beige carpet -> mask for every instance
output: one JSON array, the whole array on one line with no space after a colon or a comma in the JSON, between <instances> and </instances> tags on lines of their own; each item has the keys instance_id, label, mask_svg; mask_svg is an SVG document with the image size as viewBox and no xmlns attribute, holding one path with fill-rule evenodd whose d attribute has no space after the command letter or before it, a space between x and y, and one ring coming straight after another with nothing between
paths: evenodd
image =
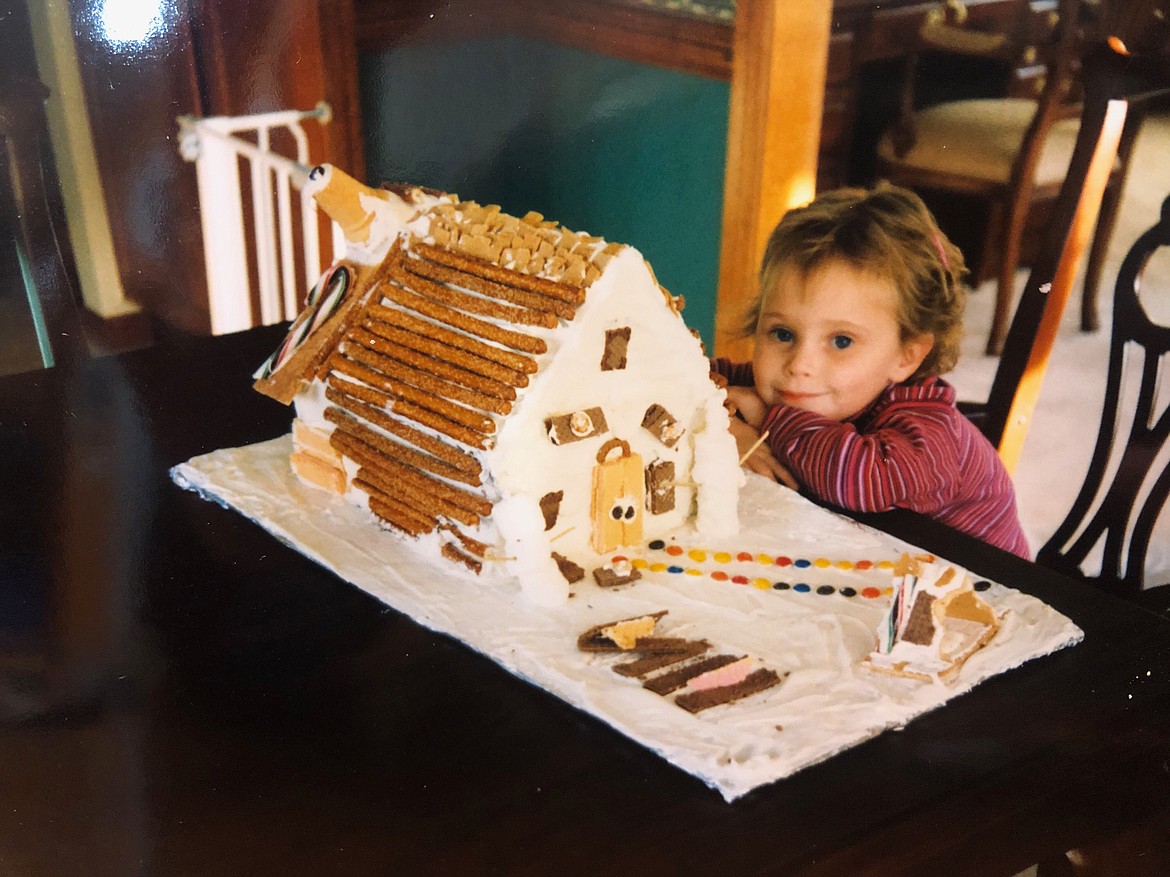
<instances>
[{"instance_id":1,"label":"beige carpet","mask_svg":"<svg viewBox=\"0 0 1170 877\"><path fill-rule=\"evenodd\" d=\"M1119 263L1136 238L1157 220L1163 199L1170 195L1170 113L1150 118L1141 132L1101 288L1103 330L1090 334L1079 332L1080 286L1073 290L1019 466L1014 474L1023 522L1034 551L1044 544L1066 514L1081 485L1096 438L1105 386L1113 288ZM962 361L950 377L962 399L985 399L999 361L982 354L994 300L994 284L989 282L970 295L967 316L967 333ZM1158 251L1144 274L1141 299L1152 317L1163 323L1170 323L1170 252ZM1146 585L1170 582L1170 509L1162 513L1146 563ZM1027 272L1019 273L1018 288L1022 290ZM1170 453L1165 453L1162 465L1170 465ZM1170 386L1163 386L1163 396L1170 396ZM1165 384L1170 385L1167 363Z\"/></svg>"}]
</instances>

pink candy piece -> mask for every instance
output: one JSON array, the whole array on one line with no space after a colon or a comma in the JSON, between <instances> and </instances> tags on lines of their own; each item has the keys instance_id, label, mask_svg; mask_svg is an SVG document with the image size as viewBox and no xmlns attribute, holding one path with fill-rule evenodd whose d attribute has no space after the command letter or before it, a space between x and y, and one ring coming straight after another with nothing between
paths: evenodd
<instances>
[{"instance_id":1,"label":"pink candy piece","mask_svg":"<svg viewBox=\"0 0 1170 877\"><path fill-rule=\"evenodd\" d=\"M700 691L734 685L742 681L751 673L754 663L754 659L750 657L744 657L734 662L699 675L690 680L686 687L686 691Z\"/></svg>"}]
</instances>

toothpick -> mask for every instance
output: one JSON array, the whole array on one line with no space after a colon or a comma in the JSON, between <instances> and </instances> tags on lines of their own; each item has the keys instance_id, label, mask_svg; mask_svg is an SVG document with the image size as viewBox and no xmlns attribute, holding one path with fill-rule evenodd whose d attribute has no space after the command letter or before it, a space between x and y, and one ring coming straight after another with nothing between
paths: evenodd
<instances>
[{"instance_id":1,"label":"toothpick","mask_svg":"<svg viewBox=\"0 0 1170 877\"><path fill-rule=\"evenodd\" d=\"M515 561L517 557L501 556L492 554L488 554L483 557L484 561L493 562Z\"/></svg>"},{"instance_id":2,"label":"toothpick","mask_svg":"<svg viewBox=\"0 0 1170 877\"><path fill-rule=\"evenodd\" d=\"M554 542L558 540L566 535L576 529L575 526L572 526L558 534L549 538L549 543Z\"/></svg>"},{"instance_id":3,"label":"toothpick","mask_svg":"<svg viewBox=\"0 0 1170 877\"><path fill-rule=\"evenodd\" d=\"M688 481L673 481L669 482L665 482L664 486L671 487L698 488L698 483Z\"/></svg>"},{"instance_id":4,"label":"toothpick","mask_svg":"<svg viewBox=\"0 0 1170 877\"><path fill-rule=\"evenodd\" d=\"M764 431L759 437L755 443L750 447L748 451L743 454L739 461L739 465L742 466L747 459L761 446L768 437L771 431Z\"/></svg>"}]
</instances>

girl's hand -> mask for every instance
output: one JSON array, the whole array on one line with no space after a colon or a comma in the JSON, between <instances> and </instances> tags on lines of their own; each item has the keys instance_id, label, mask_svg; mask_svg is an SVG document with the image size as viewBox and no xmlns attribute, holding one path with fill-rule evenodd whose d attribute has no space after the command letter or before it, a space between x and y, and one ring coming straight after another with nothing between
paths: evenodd
<instances>
[{"instance_id":1,"label":"girl's hand","mask_svg":"<svg viewBox=\"0 0 1170 877\"><path fill-rule=\"evenodd\" d=\"M767 406L753 387L733 387L729 386L726 390L733 415L738 413L739 417L758 432L767 412Z\"/></svg>"},{"instance_id":2,"label":"girl's hand","mask_svg":"<svg viewBox=\"0 0 1170 877\"><path fill-rule=\"evenodd\" d=\"M743 468L781 482L793 490L799 490L799 484L787 469L776 460L768 444L764 442L759 444L742 462ZM730 429L736 442L739 455L742 459L759 440L759 433L755 428L733 416L730 420Z\"/></svg>"}]
</instances>

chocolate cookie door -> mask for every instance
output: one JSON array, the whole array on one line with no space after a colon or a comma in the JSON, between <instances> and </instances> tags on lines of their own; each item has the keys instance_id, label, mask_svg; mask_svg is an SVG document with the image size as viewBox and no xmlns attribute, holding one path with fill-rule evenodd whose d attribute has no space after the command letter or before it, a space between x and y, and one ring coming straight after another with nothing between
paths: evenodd
<instances>
[{"instance_id":1,"label":"chocolate cookie door","mask_svg":"<svg viewBox=\"0 0 1170 877\"><path fill-rule=\"evenodd\" d=\"M597 456L598 465L593 470L592 490L593 546L598 553L607 552L617 547L639 543L642 539L642 518L645 492L642 460L640 456L631 452L628 442L617 438L607 441L599 450ZM620 456L607 459L613 450L620 448Z\"/></svg>"}]
</instances>

